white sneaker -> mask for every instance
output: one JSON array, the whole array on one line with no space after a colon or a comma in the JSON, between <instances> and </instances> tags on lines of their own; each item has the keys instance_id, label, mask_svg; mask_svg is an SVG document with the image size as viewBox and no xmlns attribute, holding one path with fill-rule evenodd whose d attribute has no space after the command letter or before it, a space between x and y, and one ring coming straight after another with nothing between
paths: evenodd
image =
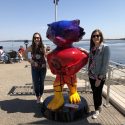
<instances>
[{"instance_id":1,"label":"white sneaker","mask_svg":"<svg viewBox=\"0 0 125 125\"><path fill-rule=\"evenodd\" d=\"M43 103L43 98L41 97L40 99L40 103Z\"/></svg>"},{"instance_id":2,"label":"white sneaker","mask_svg":"<svg viewBox=\"0 0 125 125\"><path fill-rule=\"evenodd\" d=\"M95 119L97 118L99 114L99 110L96 110L93 115L92 118Z\"/></svg>"}]
</instances>

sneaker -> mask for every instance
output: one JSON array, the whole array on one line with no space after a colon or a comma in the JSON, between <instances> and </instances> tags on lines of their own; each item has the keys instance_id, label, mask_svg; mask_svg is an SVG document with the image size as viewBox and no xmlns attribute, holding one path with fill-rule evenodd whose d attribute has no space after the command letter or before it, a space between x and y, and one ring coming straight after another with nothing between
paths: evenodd
<instances>
[{"instance_id":1,"label":"sneaker","mask_svg":"<svg viewBox=\"0 0 125 125\"><path fill-rule=\"evenodd\" d=\"M99 114L99 110L96 110L93 115L92 118L95 119L97 118Z\"/></svg>"},{"instance_id":2,"label":"sneaker","mask_svg":"<svg viewBox=\"0 0 125 125\"><path fill-rule=\"evenodd\" d=\"M43 103L43 98L41 97L40 99L40 103Z\"/></svg>"}]
</instances>

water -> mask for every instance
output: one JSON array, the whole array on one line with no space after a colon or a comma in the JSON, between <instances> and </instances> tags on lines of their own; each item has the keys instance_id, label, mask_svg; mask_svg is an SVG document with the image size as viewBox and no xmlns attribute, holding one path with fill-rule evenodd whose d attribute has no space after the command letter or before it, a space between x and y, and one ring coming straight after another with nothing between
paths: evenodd
<instances>
[{"instance_id":1,"label":"water","mask_svg":"<svg viewBox=\"0 0 125 125\"><path fill-rule=\"evenodd\" d=\"M109 45L111 53L111 57L110 59L115 62L123 64L125 64L125 53L124 55L125 49L125 40L108 40L104 42ZM11 50L13 50L18 51L18 50L20 46L21 45L25 47L24 42L25 41L3 41L5 42L0 42L0 46L3 46L5 51L7 51L7 52ZM89 50L89 41L79 41L79 42L72 44L77 47L82 47L88 50ZM55 46L51 41L47 40L46 41L45 39L44 44L49 45L53 50L55 47ZM30 40L28 45L31 45L31 41Z\"/></svg>"},{"instance_id":2,"label":"water","mask_svg":"<svg viewBox=\"0 0 125 125\"><path fill-rule=\"evenodd\" d=\"M108 40L104 42L110 47L111 57L110 55L110 60L111 60L118 63L125 64L125 53L124 55L125 51L125 40ZM86 48L88 51L89 49L89 41L80 41L80 42L75 44L75 46Z\"/></svg>"}]
</instances>

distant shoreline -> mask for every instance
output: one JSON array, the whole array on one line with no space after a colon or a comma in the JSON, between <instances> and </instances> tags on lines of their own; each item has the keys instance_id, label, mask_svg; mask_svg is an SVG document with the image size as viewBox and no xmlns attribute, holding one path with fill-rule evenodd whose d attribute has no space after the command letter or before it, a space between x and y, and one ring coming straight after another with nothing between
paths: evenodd
<instances>
[{"instance_id":1,"label":"distant shoreline","mask_svg":"<svg viewBox=\"0 0 125 125\"><path fill-rule=\"evenodd\" d=\"M0 41L1 42L24 42L26 40L2 40L4 41ZM110 39L104 39L107 40L125 40L125 38L112 39L108 38ZM82 41L90 41L90 39L81 39L83 40L79 40ZM50 41L48 40L42 40L45 41ZM30 42L33 40L28 40Z\"/></svg>"},{"instance_id":2,"label":"distant shoreline","mask_svg":"<svg viewBox=\"0 0 125 125\"><path fill-rule=\"evenodd\" d=\"M111 38L113 39L108 38L110 39L103 39L106 40L125 40L125 38L121 38L115 39ZM83 40L79 40L82 41L90 41L90 39L81 39Z\"/></svg>"}]
</instances>

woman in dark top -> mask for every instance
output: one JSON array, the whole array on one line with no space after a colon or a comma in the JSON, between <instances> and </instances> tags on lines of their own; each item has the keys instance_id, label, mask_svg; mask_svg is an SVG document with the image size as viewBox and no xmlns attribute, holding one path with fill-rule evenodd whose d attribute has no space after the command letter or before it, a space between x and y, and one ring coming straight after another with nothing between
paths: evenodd
<instances>
[{"instance_id":1,"label":"woman in dark top","mask_svg":"<svg viewBox=\"0 0 125 125\"><path fill-rule=\"evenodd\" d=\"M24 55L25 59L29 61L31 64L32 79L33 81L34 86L35 94L37 98L37 103L43 102L42 96L44 88L44 82L46 74L46 67L45 52L45 48L43 43L42 38L40 34L36 32L37 33L34 33L32 40L32 45L27 48L23 55ZM28 59L28 52L31 52L31 59Z\"/></svg>"}]
</instances>

